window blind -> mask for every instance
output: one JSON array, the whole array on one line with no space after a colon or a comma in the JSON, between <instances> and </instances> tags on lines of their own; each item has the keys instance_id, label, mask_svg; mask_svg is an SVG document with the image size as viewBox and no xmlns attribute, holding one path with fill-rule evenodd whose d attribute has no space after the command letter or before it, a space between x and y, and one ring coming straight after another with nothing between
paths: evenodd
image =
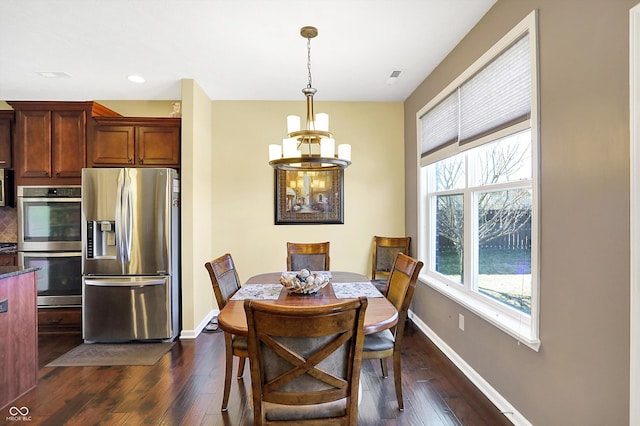
<instances>
[{"instance_id":1,"label":"window blind","mask_svg":"<svg viewBox=\"0 0 640 426\"><path fill-rule=\"evenodd\" d=\"M423 157L453 142L461 144L467 143L494 132L530 118L531 110L531 72L529 34L527 33L469 79L463 83L450 95L420 118L422 132L421 147Z\"/></svg>"},{"instance_id":2,"label":"window blind","mask_svg":"<svg viewBox=\"0 0 640 426\"><path fill-rule=\"evenodd\" d=\"M529 37L526 35L519 40L460 87L460 143L465 143L489 133L526 119L530 118L531 102L531 83L529 45Z\"/></svg>"},{"instance_id":3,"label":"window blind","mask_svg":"<svg viewBox=\"0 0 640 426\"><path fill-rule=\"evenodd\" d=\"M459 127L458 118L458 92L455 91L443 100L426 114L421 117L422 143L421 151L423 155L430 153L438 148L458 141L458 131Z\"/></svg>"}]
</instances>

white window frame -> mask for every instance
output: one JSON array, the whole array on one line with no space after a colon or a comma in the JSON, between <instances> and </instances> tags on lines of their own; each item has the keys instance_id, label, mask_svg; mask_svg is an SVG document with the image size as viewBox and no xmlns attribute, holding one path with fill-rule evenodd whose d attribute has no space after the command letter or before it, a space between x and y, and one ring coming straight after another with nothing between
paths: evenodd
<instances>
[{"instance_id":1,"label":"white window frame","mask_svg":"<svg viewBox=\"0 0 640 426\"><path fill-rule=\"evenodd\" d=\"M416 114L418 173L417 193L418 199L418 257L426 264L419 277L419 281L433 288L481 317L534 350L538 351L541 344L539 336L539 141L538 81L537 48L537 11L534 10L458 77L428 103ZM444 276L432 272L429 263L431 250L429 234L430 230L428 218L429 212L426 179L428 165L456 154L526 129L531 129L532 193L531 302L531 311L530 316L493 302L470 291L470 284L463 286L447 280ZM421 158L422 133L420 118L500 54L518 39L528 33L529 41L531 72L531 113L529 121L521 122L463 145L452 144ZM465 231L471 216L465 216Z\"/></svg>"}]
</instances>

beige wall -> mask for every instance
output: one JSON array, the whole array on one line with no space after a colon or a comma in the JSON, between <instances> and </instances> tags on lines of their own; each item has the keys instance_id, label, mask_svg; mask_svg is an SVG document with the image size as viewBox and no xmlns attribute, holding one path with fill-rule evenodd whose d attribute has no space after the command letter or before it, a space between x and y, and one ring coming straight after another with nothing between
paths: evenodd
<instances>
[{"instance_id":1,"label":"beige wall","mask_svg":"<svg viewBox=\"0 0 640 426\"><path fill-rule=\"evenodd\" d=\"M229 252L233 255L242 281L257 273L283 270L286 266L286 241L304 242L331 241L331 269L369 273L372 239L374 235L404 235L403 124L403 105L398 103L316 102L316 112L327 112L330 116L330 128L338 143L351 143L353 164L344 171L344 225L274 225L274 195L273 170L268 164L268 143L280 143L286 132L286 116L290 114L304 115L304 102L269 102L213 101L213 154L211 164L213 175L211 188L214 202L210 217L213 224L213 257Z\"/></svg>"},{"instance_id":2,"label":"beige wall","mask_svg":"<svg viewBox=\"0 0 640 426\"><path fill-rule=\"evenodd\" d=\"M638 0L499 0L481 21L405 102L405 152L407 191L406 221L408 234L417 235L416 198L416 112L533 9L539 10L541 200L540 209L541 248L540 259L540 336L542 343L539 353L529 349L424 284L416 289L413 310L426 324L526 418L535 425L626 425L629 420L629 98L628 92L629 10ZM465 332L457 328L458 313L465 314Z\"/></svg>"},{"instance_id":3,"label":"beige wall","mask_svg":"<svg viewBox=\"0 0 640 426\"><path fill-rule=\"evenodd\" d=\"M208 320L212 309L215 304L210 282L204 266L205 262L211 259L210 255L213 239L210 215L213 204L212 195L210 190L212 178L211 158L212 150L212 139L211 102L194 80L182 80L182 113L181 185L182 189L181 206L182 238L181 244L182 252L182 329L181 338L192 337L198 333Z\"/></svg>"}]
</instances>

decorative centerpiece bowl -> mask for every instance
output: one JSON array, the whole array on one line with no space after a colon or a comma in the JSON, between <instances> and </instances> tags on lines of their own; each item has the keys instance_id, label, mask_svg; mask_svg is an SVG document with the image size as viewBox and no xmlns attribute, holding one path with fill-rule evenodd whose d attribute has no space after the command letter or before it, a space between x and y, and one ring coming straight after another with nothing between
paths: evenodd
<instances>
[{"instance_id":1,"label":"decorative centerpiece bowl","mask_svg":"<svg viewBox=\"0 0 640 426\"><path fill-rule=\"evenodd\" d=\"M291 272L283 272L280 279L280 283L291 293L304 294L312 294L317 292L328 284L331 278L325 274L313 273L306 269L303 269L298 272L293 271Z\"/></svg>"}]
</instances>

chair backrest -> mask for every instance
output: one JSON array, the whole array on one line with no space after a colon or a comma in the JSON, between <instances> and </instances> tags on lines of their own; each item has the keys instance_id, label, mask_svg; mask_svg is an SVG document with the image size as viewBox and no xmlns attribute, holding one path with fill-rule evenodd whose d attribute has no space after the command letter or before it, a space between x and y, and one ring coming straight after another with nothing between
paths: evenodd
<instances>
[{"instance_id":1,"label":"chair backrest","mask_svg":"<svg viewBox=\"0 0 640 426\"><path fill-rule=\"evenodd\" d=\"M363 326L367 302L366 297L323 306L300 306L295 309L254 300L245 300L244 306L247 317L249 357L250 361L254 418L255 425L265 420L291 420L294 424L302 419L335 417L345 424L357 424L358 391L364 338ZM298 407L302 405L311 405L314 407Z\"/></svg>"},{"instance_id":2,"label":"chair backrest","mask_svg":"<svg viewBox=\"0 0 640 426\"><path fill-rule=\"evenodd\" d=\"M330 242L314 243L297 243L287 242L287 270L292 271L297 271L301 269L307 269L311 271L328 271L330 267L330 258L329 254Z\"/></svg>"},{"instance_id":3,"label":"chair backrest","mask_svg":"<svg viewBox=\"0 0 640 426\"><path fill-rule=\"evenodd\" d=\"M231 255L228 253L209 262L204 263L209 274L218 306L220 310L225 306L227 302L240 287L240 283L234 263Z\"/></svg>"},{"instance_id":4,"label":"chair backrest","mask_svg":"<svg viewBox=\"0 0 640 426\"><path fill-rule=\"evenodd\" d=\"M423 265L423 263L402 253L398 253L393 264L388 282L387 292L386 297L396 308L398 312L398 326L403 327L407 316L410 303L413 296L418 275Z\"/></svg>"},{"instance_id":5,"label":"chair backrest","mask_svg":"<svg viewBox=\"0 0 640 426\"><path fill-rule=\"evenodd\" d=\"M388 276L391 269L397 253L401 253L409 255L411 237L388 237L374 236L374 240L372 256L372 270L371 279L374 280L379 276Z\"/></svg>"}]
</instances>

